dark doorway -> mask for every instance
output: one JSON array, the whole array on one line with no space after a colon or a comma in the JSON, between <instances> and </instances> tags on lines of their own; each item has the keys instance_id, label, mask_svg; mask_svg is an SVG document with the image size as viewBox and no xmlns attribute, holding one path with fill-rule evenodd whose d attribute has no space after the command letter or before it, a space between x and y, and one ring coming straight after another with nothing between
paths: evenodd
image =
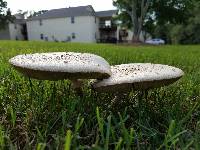
<instances>
[{"instance_id":1,"label":"dark doorway","mask_svg":"<svg viewBox=\"0 0 200 150\"><path fill-rule=\"evenodd\" d=\"M27 27L26 23L25 25L24 23L22 26L21 32L24 38L24 40L28 40Z\"/></svg>"}]
</instances>

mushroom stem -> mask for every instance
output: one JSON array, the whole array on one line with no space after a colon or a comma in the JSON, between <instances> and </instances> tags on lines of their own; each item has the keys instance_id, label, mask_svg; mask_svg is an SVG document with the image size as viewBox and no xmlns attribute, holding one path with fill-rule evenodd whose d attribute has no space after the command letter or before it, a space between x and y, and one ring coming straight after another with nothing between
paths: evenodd
<instances>
[{"instance_id":1,"label":"mushroom stem","mask_svg":"<svg viewBox=\"0 0 200 150\"><path fill-rule=\"evenodd\" d=\"M72 87L78 96L83 97L83 93L82 89L83 81L79 79L75 79L77 80L71 80L72 84Z\"/></svg>"}]
</instances>

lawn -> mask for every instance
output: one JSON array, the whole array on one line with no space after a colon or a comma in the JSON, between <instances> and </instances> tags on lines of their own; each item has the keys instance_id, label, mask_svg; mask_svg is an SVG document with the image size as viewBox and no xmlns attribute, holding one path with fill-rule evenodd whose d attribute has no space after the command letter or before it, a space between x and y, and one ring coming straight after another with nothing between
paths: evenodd
<instances>
[{"instance_id":1,"label":"lawn","mask_svg":"<svg viewBox=\"0 0 200 150\"><path fill-rule=\"evenodd\" d=\"M138 149L200 149L200 46L119 46L115 45L66 43L28 42L0 41L0 149L36 149L40 150L45 149L64 149L68 150L69 146L73 149ZM114 96L110 94L97 93L90 89L88 81L85 81L84 94L83 98L77 97L73 90L70 88L71 84L69 81L41 81L30 79L21 75L8 64L8 60L15 55L26 53L45 52L52 51L64 51L87 52L97 54L103 57L112 65L114 64L147 62L171 65L182 69L185 73L183 78L170 86L151 90L142 97L140 92L136 91L132 91L122 103L114 107L108 107ZM139 101L142 105L137 105Z\"/></svg>"}]
</instances>

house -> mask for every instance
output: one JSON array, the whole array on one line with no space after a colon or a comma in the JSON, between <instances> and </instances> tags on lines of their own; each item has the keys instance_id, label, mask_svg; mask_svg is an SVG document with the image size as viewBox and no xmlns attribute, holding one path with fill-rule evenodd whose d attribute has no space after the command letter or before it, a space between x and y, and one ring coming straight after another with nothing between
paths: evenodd
<instances>
[{"instance_id":1,"label":"house","mask_svg":"<svg viewBox=\"0 0 200 150\"><path fill-rule=\"evenodd\" d=\"M50 10L43 14L35 17L33 17L27 20L27 24L28 38L30 40L36 40L55 41L61 41L82 42L95 42L96 40L95 35L96 37L97 25L95 14L95 12L92 6L83 6L79 7L74 7L58 9Z\"/></svg>"},{"instance_id":2,"label":"house","mask_svg":"<svg viewBox=\"0 0 200 150\"><path fill-rule=\"evenodd\" d=\"M118 32L119 28L117 26L114 22L112 18L113 18L115 14L116 16L117 10L110 10L106 11L102 11L98 12L95 13L97 20L98 24L97 22L97 42L101 42L106 43L106 42L113 43L118 40Z\"/></svg>"},{"instance_id":3,"label":"house","mask_svg":"<svg viewBox=\"0 0 200 150\"><path fill-rule=\"evenodd\" d=\"M73 7L57 9L50 10L42 14L25 20L22 18L17 18L14 23L9 24L10 35L10 39L23 40L30 40L45 41L68 42L81 42L94 43L98 42L109 43L115 43L119 41L130 41L132 37L132 32L128 30L122 29L113 21L113 16L117 14L117 10L112 10L95 12L95 11L91 5L86 6ZM143 39L142 35L141 37L142 41Z\"/></svg>"},{"instance_id":4,"label":"house","mask_svg":"<svg viewBox=\"0 0 200 150\"><path fill-rule=\"evenodd\" d=\"M15 14L17 15L13 15L15 16L15 20L14 21L9 23L4 29L0 30L0 40L27 40L27 36L26 21L24 18L24 16L20 14Z\"/></svg>"}]
</instances>

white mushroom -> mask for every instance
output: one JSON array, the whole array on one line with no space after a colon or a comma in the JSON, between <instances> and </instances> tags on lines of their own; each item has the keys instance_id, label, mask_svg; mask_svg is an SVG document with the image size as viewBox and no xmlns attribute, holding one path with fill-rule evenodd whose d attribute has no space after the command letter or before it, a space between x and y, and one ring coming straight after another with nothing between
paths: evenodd
<instances>
[{"instance_id":1,"label":"white mushroom","mask_svg":"<svg viewBox=\"0 0 200 150\"><path fill-rule=\"evenodd\" d=\"M132 64L124 64L120 65L112 66L111 67L112 74L110 78L101 80L96 80L92 85L95 90L102 92L111 92L116 93L117 91L120 92L126 92L132 90L132 89L137 90L144 90L168 85L176 81L184 75L183 71L177 68L171 66L158 64L144 63L134 63Z\"/></svg>"},{"instance_id":2,"label":"white mushroom","mask_svg":"<svg viewBox=\"0 0 200 150\"><path fill-rule=\"evenodd\" d=\"M75 85L73 86L77 88L81 86L78 85L81 85L78 79L102 79L110 77L111 73L110 65L108 63L105 59L99 56L87 53L62 52L53 52L51 53L44 53L28 54L20 55L16 56L9 60L12 66L20 72L29 77L41 80L59 80L68 79L72 80Z\"/></svg>"}]
</instances>

